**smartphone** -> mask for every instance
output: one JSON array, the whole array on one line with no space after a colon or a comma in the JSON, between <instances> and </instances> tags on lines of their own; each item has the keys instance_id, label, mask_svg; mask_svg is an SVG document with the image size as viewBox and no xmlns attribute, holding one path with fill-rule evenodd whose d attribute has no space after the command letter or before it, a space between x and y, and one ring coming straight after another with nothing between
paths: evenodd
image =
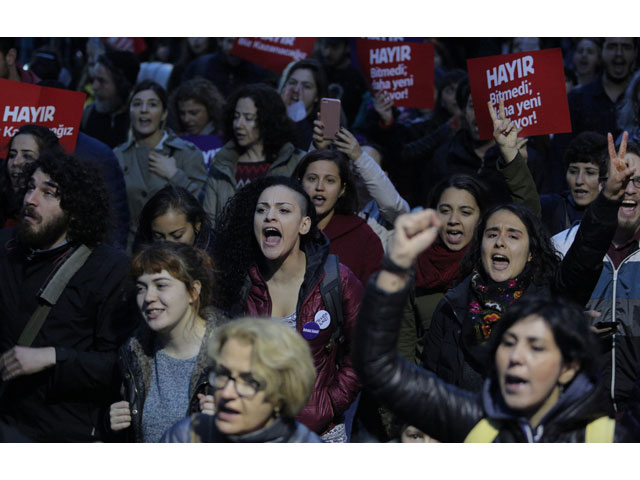
<instances>
[{"instance_id":1,"label":"smartphone","mask_svg":"<svg viewBox=\"0 0 640 480\"><path fill-rule=\"evenodd\" d=\"M324 138L328 140L333 140L340 129L341 108L341 104L340 100L331 98L322 98L320 102L320 118L324 125Z\"/></svg>"},{"instance_id":2,"label":"smartphone","mask_svg":"<svg viewBox=\"0 0 640 480\"><path fill-rule=\"evenodd\" d=\"M611 322L599 321L601 322L597 322L594 326L598 329L610 328L614 328L618 326L619 322L620 321Z\"/></svg>"}]
</instances>

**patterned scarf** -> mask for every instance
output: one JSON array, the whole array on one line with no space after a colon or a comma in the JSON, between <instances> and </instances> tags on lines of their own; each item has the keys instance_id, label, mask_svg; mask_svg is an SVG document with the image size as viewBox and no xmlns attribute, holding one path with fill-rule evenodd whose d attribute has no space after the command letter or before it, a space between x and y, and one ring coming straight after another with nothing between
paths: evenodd
<instances>
[{"instance_id":1,"label":"patterned scarf","mask_svg":"<svg viewBox=\"0 0 640 480\"><path fill-rule=\"evenodd\" d=\"M470 286L470 295L469 314L475 335L475 341L479 344L486 342L491 333L493 324L499 320L509 306L520 298L531 281L531 274L528 262L523 272L515 278L502 282L495 282L489 279L485 280L487 276L484 271L473 270Z\"/></svg>"}]
</instances>

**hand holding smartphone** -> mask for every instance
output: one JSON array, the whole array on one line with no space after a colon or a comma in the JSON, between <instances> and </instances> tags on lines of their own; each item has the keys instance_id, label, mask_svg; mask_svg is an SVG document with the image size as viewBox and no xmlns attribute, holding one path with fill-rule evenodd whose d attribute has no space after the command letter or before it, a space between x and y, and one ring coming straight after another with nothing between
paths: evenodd
<instances>
[{"instance_id":1,"label":"hand holding smartphone","mask_svg":"<svg viewBox=\"0 0 640 480\"><path fill-rule=\"evenodd\" d=\"M331 98L322 98L320 101L320 119L324 125L323 137L327 140L334 140L340 129L341 105L340 100Z\"/></svg>"}]
</instances>

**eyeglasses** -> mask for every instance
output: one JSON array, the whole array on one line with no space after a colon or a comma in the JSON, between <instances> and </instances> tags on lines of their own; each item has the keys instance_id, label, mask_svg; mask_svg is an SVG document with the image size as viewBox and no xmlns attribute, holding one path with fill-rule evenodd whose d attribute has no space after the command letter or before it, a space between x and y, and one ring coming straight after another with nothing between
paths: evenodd
<instances>
[{"instance_id":1,"label":"eyeglasses","mask_svg":"<svg viewBox=\"0 0 640 480\"><path fill-rule=\"evenodd\" d=\"M241 397L246 398L250 398L256 395L261 388L260 383L252 377L250 373L245 373L241 374L236 377L232 376L230 371L222 365L216 365L209 370L208 380L211 386L216 390L223 390L227 385L230 380L233 380L236 393Z\"/></svg>"},{"instance_id":2,"label":"eyeglasses","mask_svg":"<svg viewBox=\"0 0 640 480\"><path fill-rule=\"evenodd\" d=\"M630 180L636 188L640 189L640 176L637 176L630 179ZM600 180L602 182L606 182L608 179L608 177L600 177L599 181Z\"/></svg>"}]
</instances>

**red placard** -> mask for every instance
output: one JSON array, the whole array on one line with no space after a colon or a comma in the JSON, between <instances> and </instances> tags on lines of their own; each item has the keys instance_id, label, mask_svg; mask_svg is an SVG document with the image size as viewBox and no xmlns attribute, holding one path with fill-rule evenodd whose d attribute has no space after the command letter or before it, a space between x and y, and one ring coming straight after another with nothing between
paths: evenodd
<instances>
[{"instance_id":1,"label":"red placard","mask_svg":"<svg viewBox=\"0 0 640 480\"><path fill-rule=\"evenodd\" d=\"M394 42L366 39L356 39L356 46L357 55L361 70L374 91L384 90L390 94L396 106L420 108L434 108L434 45L425 43L401 42Z\"/></svg>"},{"instance_id":2,"label":"red placard","mask_svg":"<svg viewBox=\"0 0 640 480\"><path fill-rule=\"evenodd\" d=\"M21 126L29 124L41 125L49 128L58 136L61 146L68 152L74 151L82 115L83 107L86 94L60 89L40 86L8 80L0 79L0 152L5 153L12 137Z\"/></svg>"},{"instance_id":3,"label":"red placard","mask_svg":"<svg viewBox=\"0 0 640 480\"><path fill-rule=\"evenodd\" d=\"M237 37L230 53L257 64L265 68L276 72L281 73L287 65L293 61L299 61L308 57L311 53L315 44L316 38L312 37Z\"/></svg>"},{"instance_id":4,"label":"red placard","mask_svg":"<svg viewBox=\"0 0 640 480\"><path fill-rule=\"evenodd\" d=\"M523 129L519 136L527 136L571 132L571 124L566 89L561 48L525 52L472 59L467 60L471 92L480 138L488 139L493 137L493 126L487 106L489 100L497 110L501 96L504 102L506 116Z\"/></svg>"}]
</instances>

